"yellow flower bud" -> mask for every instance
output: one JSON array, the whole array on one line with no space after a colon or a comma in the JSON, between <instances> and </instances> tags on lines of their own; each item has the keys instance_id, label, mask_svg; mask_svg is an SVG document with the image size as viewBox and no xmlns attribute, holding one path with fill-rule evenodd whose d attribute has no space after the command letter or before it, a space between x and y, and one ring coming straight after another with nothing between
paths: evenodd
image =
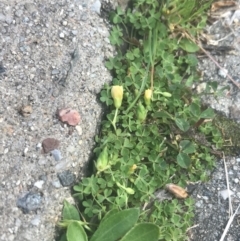
<instances>
[{"instance_id":1,"label":"yellow flower bud","mask_svg":"<svg viewBox=\"0 0 240 241\"><path fill-rule=\"evenodd\" d=\"M147 111L143 105L141 104L143 103L139 103L137 107L137 119L142 122L146 119L147 115Z\"/></svg>"},{"instance_id":2,"label":"yellow flower bud","mask_svg":"<svg viewBox=\"0 0 240 241\"><path fill-rule=\"evenodd\" d=\"M125 190L128 194L132 195L136 192L131 188L129 188L122 185L118 182L116 182L117 186Z\"/></svg>"},{"instance_id":3,"label":"yellow flower bud","mask_svg":"<svg viewBox=\"0 0 240 241\"><path fill-rule=\"evenodd\" d=\"M172 96L171 93L167 92L161 92L161 94L165 97L171 97Z\"/></svg>"},{"instance_id":4,"label":"yellow flower bud","mask_svg":"<svg viewBox=\"0 0 240 241\"><path fill-rule=\"evenodd\" d=\"M135 164L133 164L132 168L131 166L129 170L129 174L135 173L133 172L137 169L137 165Z\"/></svg>"},{"instance_id":5,"label":"yellow flower bud","mask_svg":"<svg viewBox=\"0 0 240 241\"><path fill-rule=\"evenodd\" d=\"M149 106L151 104L152 90L151 89L147 89L146 91L145 89L144 98L146 106Z\"/></svg>"},{"instance_id":6,"label":"yellow flower bud","mask_svg":"<svg viewBox=\"0 0 240 241\"><path fill-rule=\"evenodd\" d=\"M96 162L96 167L98 171L99 172L103 171L108 168L108 151L106 145L100 154Z\"/></svg>"},{"instance_id":7,"label":"yellow flower bud","mask_svg":"<svg viewBox=\"0 0 240 241\"><path fill-rule=\"evenodd\" d=\"M116 86L112 86L111 93L111 95L114 101L114 104L115 108L120 108L121 104L122 104L123 94L123 87L118 85L114 85Z\"/></svg>"}]
</instances>

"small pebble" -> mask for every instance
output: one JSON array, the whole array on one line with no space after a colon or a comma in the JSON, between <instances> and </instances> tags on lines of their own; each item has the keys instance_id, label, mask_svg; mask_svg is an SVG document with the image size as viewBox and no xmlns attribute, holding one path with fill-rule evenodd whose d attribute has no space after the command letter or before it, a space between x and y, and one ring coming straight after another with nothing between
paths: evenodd
<instances>
[{"instance_id":1,"label":"small pebble","mask_svg":"<svg viewBox=\"0 0 240 241\"><path fill-rule=\"evenodd\" d=\"M229 199L229 195L230 197L233 193L234 194L230 189L228 192L227 188L226 190L223 190L219 191L219 193L225 201L228 197Z\"/></svg>"},{"instance_id":2,"label":"small pebble","mask_svg":"<svg viewBox=\"0 0 240 241\"><path fill-rule=\"evenodd\" d=\"M68 22L67 24L67 21L63 21L62 24L63 26L67 26Z\"/></svg>"},{"instance_id":3,"label":"small pebble","mask_svg":"<svg viewBox=\"0 0 240 241\"><path fill-rule=\"evenodd\" d=\"M30 213L28 212L33 211L39 209L42 201L42 197L40 193L33 193L29 192L24 196L18 199L17 202L17 207L21 209L22 209L23 213Z\"/></svg>"},{"instance_id":4,"label":"small pebble","mask_svg":"<svg viewBox=\"0 0 240 241\"><path fill-rule=\"evenodd\" d=\"M40 143L39 142L36 146L36 150L40 150L42 148L42 144Z\"/></svg>"},{"instance_id":5,"label":"small pebble","mask_svg":"<svg viewBox=\"0 0 240 241\"><path fill-rule=\"evenodd\" d=\"M56 188L60 188L61 186L61 184L59 180L55 180L57 181L52 181L52 185Z\"/></svg>"},{"instance_id":6,"label":"small pebble","mask_svg":"<svg viewBox=\"0 0 240 241\"><path fill-rule=\"evenodd\" d=\"M57 69L53 69L51 73L53 75L59 74L60 71Z\"/></svg>"},{"instance_id":7,"label":"small pebble","mask_svg":"<svg viewBox=\"0 0 240 241\"><path fill-rule=\"evenodd\" d=\"M237 178L235 178L234 181L236 184L239 183L239 179Z\"/></svg>"},{"instance_id":8,"label":"small pebble","mask_svg":"<svg viewBox=\"0 0 240 241\"><path fill-rule=\"evenodd\" d=\"M224 78L226 78L228 73L228 70L227 69L221 68L220 70L219 68L218 75Z\"/></svg>"},{"instance_id":9,"label":"small pebble","mask_svg":"<svg viewBox=\"0 0 240 241\"><path fill-rule=\"evenodd\" d=\"M40 220L40 216L38 215L33 219L31 220L31 224L35 226L38 226L39 225L41 221Z\"/></svg>"},{"instance_id":10,"label":"small pebble","mask_svg":"<svg viewBox=\"0 0 240 241\"><path fill-rule=\"evenodd\" d=\"M24 155L26 155L28 151L28 147L27 146L24 150Z\"/></svg>"},{"instance_id":11,"label":"small pebble","mask_svg":"<svg viewBox=\"0 0 240 241\"><path fill-rule=\"evenodd\" d=\"M54 151L53 150L58 148L60 144L60 141L56 139L52 138L47 138L42 141L42 145L44 152L45 153L49 153L50 151Z\"/></svg>"},{"instance_id":12,"label":"small pebble","mask_svg":"<svg viewBox=\"0 0 240 241\"><path fill-rule=\"evenodd\" d=\"M91 10L99 14L100 15L101 11L100 13L101 7L101 2L98 0L96 0L91 7Z\"/></svg>"},{"instance_id":13,"label":"small pebble","mask_svg":"<svg viewBox=\"0 0 240 241\"><path fill-rule=\"evenodd\" d=\"M63 39L65 35L63 34L65 33L60 33L59 36L62 40Z\"/></svg>"},{"instance_id":14,"label":"small pebble","mask_svg":"<svg viewBox=\"0 0 240 241\"><path fill-rule=\"evenodd\" d=\"M79 136L83 135L82 134L82 127L81 126L77 126L75 127L77 131Z\"/></svg>"},{"instance_id":15,"label":"small pebble","mask_svg":"<svg viewBox=\"0 0 240 241\"><path fill-rule=\"evenodd\" d=\"M201 200L199 200L199 201L195 203L195 206L199 208L203 205L203 201Z\"/></svg>"},{"instance_id":16,"label":"small pebble","mask_svg":"<svg viewBox=\"0 0 240 241\"><path fill-rule=\"evenodd\" d=\"M70 170L66 170L61 173L57 173L59 174L57 175L62 185L62 186L67 187L65 186L70 186L74 183L76 178L75 174L73 174Z\"/></svg>"},{"instance_id":17,"label":"small pebble","mask_svg":"<svg viewBox=\"0 0 240 241\"><path fill-rule=\"evenodd\" d=\"M40 189L42 189L44 182L43 180L40 180L34 183L35 188L36 187Z\"/></svg>"},{"instance_id":18,"label":"small pebble","mask_svg":"<svg viewBox=\"0 0 240 241\"><path fill-rule=\"evenodd\" d=\"M61 152L57 149L53 149L55 150L51 151L52 156L54 157L55 161L60 161L62 159Z\"/></svg>"},{"instance_id":19,"label":"small pebble","mask_svg":"<svg viewBox=\"0 0 240 241\"><path fill-rule=\"evenodd\" d=\"M61 122L66 123L71 126L76 126L80 121L80 116L78 112L77 111L70 108L66 108L62 109L58 111L58 115Z\"/></svg>"}]
</instances>

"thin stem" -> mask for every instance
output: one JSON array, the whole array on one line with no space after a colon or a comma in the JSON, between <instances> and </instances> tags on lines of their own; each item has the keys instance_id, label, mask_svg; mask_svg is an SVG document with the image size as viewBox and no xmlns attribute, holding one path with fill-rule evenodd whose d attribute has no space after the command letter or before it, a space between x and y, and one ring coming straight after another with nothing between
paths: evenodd
<instances>
[{"instance_id":1,"label":"thin stem","mask_svg":"<svg viewBox=\"0 0 240 241\"><path fill-rule=\"evenodd\" d=\"M115 111L114 120L113 118L112 124L117 135L116 126L117 116L118 112L118 108L116 108Z\"/></svg>"},{"instance_id":2,"label":"thin stem","mask_svg":"<svg viewBox=\"0 0 240 241\"><path fill-rule=\"evenodd\" d=\"M147 80L149 70L150 64L150 63L149 61L147 68L147 70L143 79L142 82L140 89L138 94L134 100L128 108L125 113L126 114L131 110L139 98L143 91L145 87ZM133 64L134 66L134 63Z\"/></svg>"}]
</instances>

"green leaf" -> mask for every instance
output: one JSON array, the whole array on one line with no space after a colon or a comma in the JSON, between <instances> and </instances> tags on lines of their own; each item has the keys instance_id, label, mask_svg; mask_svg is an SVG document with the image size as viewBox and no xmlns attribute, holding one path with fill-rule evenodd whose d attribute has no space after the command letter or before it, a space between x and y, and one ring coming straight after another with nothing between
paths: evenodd
<instances>
[{"instance_id":1,"label":"green leaf","mask_svg":"<svg viewBox=\"0 0 240 241\"><path fill-rule=\"evenodd\" d=\"M192 103L189 107L191 112L195 117L199 117L201 113L201 111L200 106L195 103Z\"/></svg>"},{"instance_id":2,"label":"green leaf","mask_svg":"<svg viewBox=\"0 0 240 241\"><path fill-rule=\"evenodd\" d=\"M129 148L133 148L134 145L132 145L134 144L130 142L129 139L125 138L124 141L124 147Z\"/></svg>"},{"instance_id":3,"label":"green leaf","mask_svg":"<svg viewBox=\"0 0 240 241\"><path fill-rule=\"evenodd\" d=\"M86 233L83 228L81 224L79 222L75 221L71 223L70 223L67 229L67 235L66 233L67 239L67 241L88 241L88 239Z\"/></svg>"},{"instance_id":4,"label":"green leaf","mask_svg":"<svg viewBox=\"0 0 240 241\"><path fill-rule=\"evenodd\" d=\"M199 48L196 44L189 40L185 38L183 38L180 43L180 47L187 52L191 53L196 52L200 49Z\"/></svg>"},{"instance_id":5,"label":"green leaf","mask_svg":"<svg viewBox=\"0 0 240 241\"><path fill-rule=\"evenodd\" d=\"M68 241L66 235L66 233L62 234L64 235L61 235L60 239L57 241Z\"/></svg>"},{"instance_id":6,"label":"green leaf","mask_svg":"<svg viewBox=\"0 0 240 241\"><path fill-rule=\"evenodd\" d=\"M182 140L184 141L181 141L179 145L181 149L181 151L188 154L196 152L195 151L195 147L193 143L191 141L187 140Z\"/></svg>"},{"instance_id":7,"label":"green leaf","mask_svg":"<svg viewBox=\"0 0 240 241\"><path fill-rule=\"evenodd\" d=\"M191 159L189 157L186 153L179 153L177 157L177 162L179 165L180 166L183 168L188 168L191 163Z\"/></svg>"},{"instance_id":8,"label":"green leaf","mask_svg":"<svg viewBox=\"0 0 240 241\"><path fill-rule=\"evenodd\" d=\"M102 222L108 218L109 218L113 215L119 212L119 210L115 209L110 210L109 213L108 211L104 217L103 216Z\"/></svg>"},{"instance_id":9,"label":"green leaf","mask_svg":"<svg viewBox=\"0 0 240 241\"><path fill-rule=\"evenodd\" d=\"M183 131L186 132L190 127L189 123L185 120L184 119L176 118L175 121L176 125Z\"/></svg>"},{"instance_id":10,"label":"green leaf","mask_svg":"<svg viewBox=\"0 0 240 241\"><path fill-rule=\"evenodd\" d=\"M120 241L145 241L147 240L152 241L158 241L159 235L159 229L157 225L150 223L142 223L138 224L129 231Z\"/></svg>"},{"instance_id":11,"label":"green leaf","mask_svg":"<svg viewBox=\"0 0 240 241\"><path fill-rule=\"evenodd\" d=\"M158 117L167 118L172 119L172 117L168 112L164 111L160 111L153 113L153 115L152 116L157 118Z\"/></svg>"},{"instance_id":12,"label":"green leaf","mask_svg":"<svg viewBox=\"0 0 240 241\"><path fill-rule=\"evenodd\" d=\"M211 108L207 108L206 110L201 113L200 118L211 118L209 119L214 118L215 114L213 110Z\"/></svg>"},{"instance_id":13,"label":"green leaf","mask_svg":"<svg viewBox=\"0 0 240 241\"><path fill-rule=\"evenodd\" d=\"M63 215L62 213L63 217L63 220L80 220L79 212L78 211L75 206L74 206L65 200L64 201Z\"/></svg>"},{"instance_id":14,"label":"green leaf","mask_svg":"<svg viewBox=\"0 0 240 241\"><path fill-rule=\"evenodd\" d=\"M139 209L137 208L133 208L121 211L120 211L115 214L111 215L102 222L100 224L98 228L90 240L91 241L115 241L122 237L125 233L131 229L133 225L137 222L139 215Z\"/></svg>"}]
</instances>

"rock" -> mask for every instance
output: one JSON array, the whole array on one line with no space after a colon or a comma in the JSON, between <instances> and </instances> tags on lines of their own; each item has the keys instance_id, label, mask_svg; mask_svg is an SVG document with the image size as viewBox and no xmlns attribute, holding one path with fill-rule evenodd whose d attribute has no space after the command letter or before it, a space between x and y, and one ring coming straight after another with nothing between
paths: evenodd
<instances>
[{"instance_id":1,"label":"rock","mask_svg":"<svg viewBox=\"0 0 240 241\"><path fill-rule=\"evenodd\" d=\"M223 190L219 191L219 193L225 201L228 197L229 199L229 195L230 197L233 193L234 194L231 190L224 189L226 190Z\"/></svg>"},{"instance_id":2,"label":"rock","mask_svg":"<svg viewBox=\"0 0 240 241\"><path fill-rule=\"evenodd\" d=\"M62 31L59 35L59 36L62 40L65 36L63 32Z\"/></svg>"},{"instance_id":3,"label":"rock","mask_svg":"<svg viewBox=\"0 0 240 241\"><path fill-rule=\"evenodd\" d=\"M60 144L60 141L56 140L58 139L51 138L47 138L43 140L42 143L42 147L44 151L44 153L49 153L50 151L54 151L53 150L58 148Z\"/></svg>"},{"instance_id":4,"label":"rock","mask_svg":"<svg viewBox=\"0 0 240 241\"><path fill-rule=\"evenodd\" d=\"M41 223L40 216L38 215L32 219L31 222L32 225L37 226Z\"/></svg>"},{"instance_id":5,"label":"rock","mask_svg":"<svg viewBox=\"0 0 240 241\"><path fill-rule=\"evenodd\" d=\"M228 70L223 68L221 68L220 70L219 68L218 75L224 78L226 78L228 74Z\"/></svg>"},{"instance_id":6,"label":"rock","mask_svg":"<svg viewBox=\"0 0 240 241\"><path fill-rule=\"evenodd\" d=\"M91 10L99 14L100 16L101 11L100 13L101 9L101 2L98 0L97 0L92 4L91 9Z\"/></svg>"},{"instance_id":7,"label":"rock","mask_svg":"<svg viewBox=\"0 0 240 241\"><path fill-rule=\"evenodd\" d=\"M59 180L54 180L53 182L52 180L52 185L56 188L61 188L61 184Z\"/></svg>"},{"instance_id":8,"label":"rock","mask_svg":"<svg viewBox=\"0 0 240 241\"><path fill-rule=\"evenodd\" d=\"M44 183L44 181L43 180L39 180L35 182L34 185L36 187L40 189L42 189L42 187Z\"/></svg>"},{"instance_id":9,"label":"rock","mask_svg":"<svg viewBox=\"0 0 240 241\"><path fill-rule=\"evenodd\" d=\"M25 117L26 117L30 116L33 111L32 106L29 105L21 107L20 113Z\"/></svg>"},{"instance_id":10,"label":"rock","mask_svg":"<svg viewBox=\"0 0 240 241\"><path fill-rule=\"evenodd\" d=\"M62 159L61 152L59 150L55 149L52 151L51 152L51 153L56 161L60 161Z\"/></svg>"},{"instance_id":11,"label":"rock","mask_svg":"<svg viewBox=\"0 0 240 241\"><path fill-rule=\"evenodd\" d=\"M25 213L30 213L28 212L33 211L39 209L42 202L42 197L40 193L33 193L29 192L24 196L18 199L17 202L17 207L19 207Z\"/></svg>"},{"instance_id":12,"label":"rock","mask_svg":"<svg viewBox=\"0 0 240 241\"><path fill-rule=\"evenodd\" d=\"M58 177L62 185L62 186L67 187L65 186L70 186L74 183L76 178L75 174L73 174L70 170L66 170L66 171L61 172L63 173L58 173Z\"/></svg>"},{"instance_id":13,"label":"rock","mask_svg":"<svg viewBox=\"0 0 240 241\"><path fill-rule=\"evenodd\" d=\"M65 108L60 110L59 109L58 114L59 118L61 122L66 123L69 125L74 126L76 126L80 121L80 117L79 113L75 110L73 110L70 108Z\"/></svg>"},{"instance_id":14,"label":"rock","mask_svg":"<svg viewBox=\"0 0 240 241\"><path fill-rule=\"evenodd\" d=\"M77 126L75 127L77 131L79 136L83 135L82 134L82 127L81 126Z\"/></svg>"},{"instance_id":15,"label":"rock","mask_svg":"<svg viewBox=\"0 0 240 241\"><path fill-rule=\"evenodd\" d=\"M5 72L6 69L0 64L0 74Z\"/></svg>"}]
</instances>

